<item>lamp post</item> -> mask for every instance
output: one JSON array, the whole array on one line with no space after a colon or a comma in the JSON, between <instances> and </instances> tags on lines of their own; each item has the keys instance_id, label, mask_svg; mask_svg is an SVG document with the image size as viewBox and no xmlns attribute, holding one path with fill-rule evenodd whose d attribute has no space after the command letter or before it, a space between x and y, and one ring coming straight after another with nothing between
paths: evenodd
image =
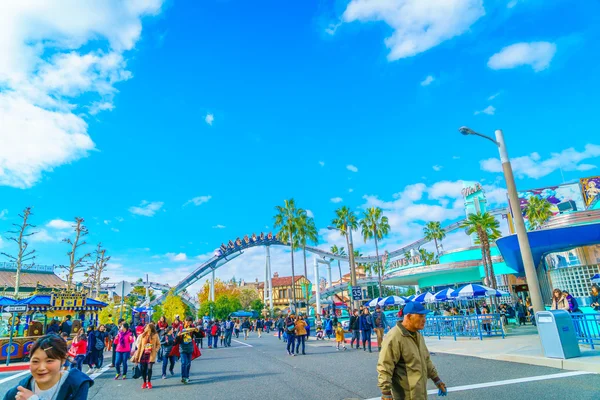
<instances>
[{"instance_id":1,"label":"lamp post","mask_svg":"<svg viewBox=\"0 0 600 400\"><path fill-rule=\"evenodd\" d=\"M348 237L349 253L350 274L351 280L351 286L353 287L357 286L356 271L355 267L354 254L354 249L352 235L352 229L349 228L347 232ZM352 302L353 309L359 309L360 305L358 301L353 301L353 294L351 293L352 299L351 304ZM333 226L328 226L327 229L340 231L341 230ZM340 279L341 282L341 276Z\"/></svg>"},{"instance_id":2,"label":"lamp post","mask_svg":"<svg viewBox=\"0 0 600 400\"><path fill-rule=\"evenodd\" d=\"M495 139L474 131L464 126L459 128L459 132L464 135L473 135L481 137L491 141L498 147L509 198L511 208L514 207L513 218L524 268L533 308L535 312L541 311L545 310L536 269L532 255L531 249L521 210L512 168L508 155L504 139L502 130L495 130Z\"/></svg>"}]
</instances>

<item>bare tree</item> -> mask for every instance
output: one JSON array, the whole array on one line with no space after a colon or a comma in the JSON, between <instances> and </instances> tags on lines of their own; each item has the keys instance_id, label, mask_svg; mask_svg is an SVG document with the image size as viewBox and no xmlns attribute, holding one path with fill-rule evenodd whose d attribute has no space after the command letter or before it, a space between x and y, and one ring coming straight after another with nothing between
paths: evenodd
<instances>
[{"instance_id":1,"label":"bare tree","mask_svg":"<svg viewBox=\"0 0 600 400\"><path fill-rule=\"evenodd\" d=\"M92 255L87 253L78 258L76 254L79 247L86 245L88 243L83 238L89 233L87 228L84 224L84 218L76 217L74 226L75 236L74 240L67 238L62 240L70 245L72 250L67 253L69 257L69 266L60 266L67 271L67 276L66 285L68 290L72 290L74 275L79 272L89 267L83 262Z\"/></svg>"},{"instance_id":2,"label":"bare tree","mask_svg":"<svg viewBox=\"0 0 600 400\"><path fill-rule=\"evenodd\" d=\"M15 288L14 297L17 298L19 293L20 285L21 272L23 268L27 269L32 267L34 264L35 255L35 250L29 250L28 248L29 244L27 238L35 234L37 232L27 232L29 228L35 228L35 226L29 223L28 220L31 215L31 207L27 207L19 216L22 220L22 224L12 224L16 229L12 231L8 231L8 233L15 235L7 239L15 242L18 247L18 253L16 256L5 253L0 253L16 264Z\"/></svg>"},{"instance_id":3,"label":"bare tree","mask_svg":"<svg viewBox=\"0 0 600 400\"><path fill-rule=\"evenodd\" d=\"M102 277L103 272L107 269L107 264L111 257L110 256L106 257L106 249L103 249L101 243L98 243L95 253L96 258L94 264L90 267L89 271L83 275L87 278L86 282L90 285L89 294L91 296L95 293L96 298L100 295L100 291L101 285L110 279L107 277Z\"/></svg>"}]
</instances>

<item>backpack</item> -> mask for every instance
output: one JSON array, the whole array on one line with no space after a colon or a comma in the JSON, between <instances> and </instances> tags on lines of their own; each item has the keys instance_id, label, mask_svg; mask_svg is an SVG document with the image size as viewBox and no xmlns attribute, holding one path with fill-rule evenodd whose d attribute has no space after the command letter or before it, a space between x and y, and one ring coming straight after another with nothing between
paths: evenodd
<instances>
[{"instance_id":1,"label":"backpack","mask_svg":"<svg viewBox=\"0 0 600 400\"><path fill-rule=\"evenodd\" d=\"M211 328L211 334L212 336L216 336L218 333L218 327L215 323Z\"/></svg>"},{"instance_id":2,"label":"backpack","mask_svg":"<svg viewBox=\"0 0 600 400\"><path fill-rule=\"evenodd\" d=\"M104 342L105 341L101 339L103 338L97 337L96 338L95 348L98 350L103 350L105 346Z\"/></svg>"}]
</instances>

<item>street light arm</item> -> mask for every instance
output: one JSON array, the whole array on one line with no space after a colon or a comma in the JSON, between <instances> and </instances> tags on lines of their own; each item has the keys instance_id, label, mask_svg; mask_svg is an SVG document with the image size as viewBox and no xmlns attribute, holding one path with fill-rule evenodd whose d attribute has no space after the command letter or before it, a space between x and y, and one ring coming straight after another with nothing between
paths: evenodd
<instances>
[{"instance_id":1,"label":"street light arm","mask_svg":"<svg viewBox=\"0 0 600 400\"><path fill-rule=\"evenodd\" d=\"M490 137L486 135L475 132L473 134L489 140L494 143L498 148L500 145L497 141Z\"/></svg>"},{"instance_id":2,"label":"street light arm","mask_svg":"<svg viewBox=\"0 0 600 400\"><path fill-rule=\"evenodd\" d=\"M481 137L491 141L492 142L497 146L500 147L500 146L499 142L488 136L477 132L465 126L463 126L459 128L459 132L465 136L469 135L473 135Z\"/></svg>"}]
</instances>

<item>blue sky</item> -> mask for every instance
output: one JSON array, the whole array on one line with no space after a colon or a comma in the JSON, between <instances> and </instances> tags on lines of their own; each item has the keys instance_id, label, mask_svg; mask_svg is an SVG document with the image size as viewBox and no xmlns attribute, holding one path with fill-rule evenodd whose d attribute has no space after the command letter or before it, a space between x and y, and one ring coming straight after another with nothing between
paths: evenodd
<instances>
[{"instance_id":1,"label":"blue sky","mask_svg":"<svg viewBox=\"0 0 600 400\"><path fill-rule=\"evenodd\" d=\"M492 160L498 154L490 143L458 135L457 128L463 124L488 134L502 127L522 190L599 174L600 152L597 123L599 4L591 1L576 3L555 0L353 1L259 2L209 1L197 2L151 0L132 2L66 2L59 7L49 1L34 8L17 4L0 6L0 251L13 251L5 233L23 208L32 205L39 232L32 241L40 263L65 264L67 247L59 241L69 234L67 222L77 215L86 218L91 245L101 241L112 256L111 278L136 278L148 272L151 279L175 283L227 240L271 228L275 206L291 197L313 214L320 229L328 225L336 208L345 204L359 211L370 205L382 206L392 222L392 233L382 246L391 249L420 237L422 224L430 218L449 222L462 216L461 180L481 181L492 204L504 203L503 180ZM262 278L265 250L255 249L218 271L221 277ZM284 249L273 249L274 270L289 274L289 258ZM322 229L320 247L346 244L337 234ZM447 248L469 243L461 232L448 238ZM370 253L374 247L357 239L363 253Z\"/></svg>"}]
</instances>

